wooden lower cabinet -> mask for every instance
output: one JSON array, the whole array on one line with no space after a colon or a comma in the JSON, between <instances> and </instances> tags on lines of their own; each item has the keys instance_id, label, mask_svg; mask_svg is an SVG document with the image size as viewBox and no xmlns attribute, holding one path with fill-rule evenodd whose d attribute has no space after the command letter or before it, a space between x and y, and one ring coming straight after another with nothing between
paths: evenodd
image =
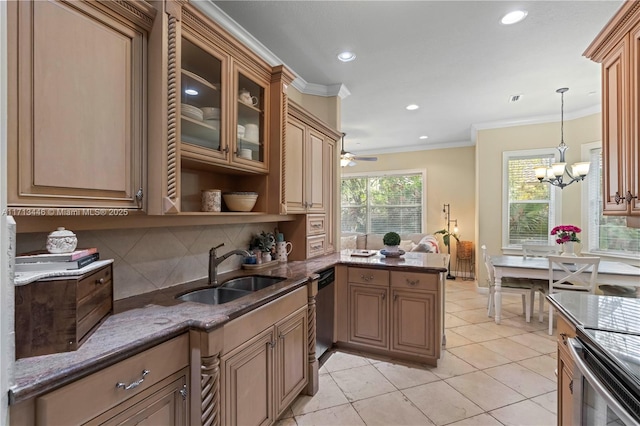
<instances>
[{"instance_id":1,"label":"wooden lower cabinet","mask_svg":"<svg viewBox=\"0 0 640 426\"><path fill-rule=\"evenodd\" d=\"M568 343L567 339L575 337L576 333L575 327L560 313L556 309L557 327L557 332L558 336L557 343L557 411L558 426L574 425L573 390L573 379L574 363L567 347Z\"/></svg>"},{"instance_id":2,"label":"wooden lower cabinet","mask_svg":"<svg viewBox=\"0 0 640 426\"><path fill-rule=\"evenodd\" d=\"M439 274L391 271L353 267L348 267L346 272L338 267L337 310L338 323L337 334L338 345L426 363L435 365L440 356L442 336L442 298ZM346 297L346 303L342 301Z\"/></svg>"},{"instance_id":3,"label":"wooden lower cabinet","mask_svg":"<svg viewBox=\"0 0 640 426\"><path fill-rule=\"evenodd\" d=\"M223 390L226 401L223 405L225 424L236 425L267 425L273 423L274 419L273 400L273 358L274 332L273 328L269 328L221 358Z\"/></svg>"},{"instance_id":4,"label":"wooden lower cabinet","mask_svg":"<svg viewBox=\"0 0 640 426\"><path fill-rule=\"evenodd\" d=\"M363 344L370 346L388 349L388 297L389 289L385 287L360 285L350 283L349 288L349 342Z\"/></svg>"},{"instance_id":5,"label":"wooden lower cabinet","mask_svg":"<svg viewBox=\"0 0 640 426\"><path fill-rule=\"evenodd\" d=\"M436 352L435 328L436 308L436 294L432 292L422 292L392 289L392 321L393 325L391 345L391 350L401 352L431 356L435 356Z\"/></svg>"},{"instance_id":6,"label":"wooden lower cabinet","mask_svg":"<svg viewBox=\"0 0 640 426\"><path fill-rule=\"evenodd\" d=\"M222 357L221 362L223 389L225 401L223 405L224 415L224 424L235 425L271 425L307 384L308 373L307 364L307 310L305 306Z\"/></svg>"},{"instance_id":7,"label":"wooden lower cabinet","mask_svg":"<svg viewBox=\"0 0 640 426\"><path fill-rule=\"evenodd\" d=\"M103 425L120 424L185 425L189 424L189 336L184 334L140 353L120 362L39 397L10 406L11 425Z\"/></svg>"}]
</instances>

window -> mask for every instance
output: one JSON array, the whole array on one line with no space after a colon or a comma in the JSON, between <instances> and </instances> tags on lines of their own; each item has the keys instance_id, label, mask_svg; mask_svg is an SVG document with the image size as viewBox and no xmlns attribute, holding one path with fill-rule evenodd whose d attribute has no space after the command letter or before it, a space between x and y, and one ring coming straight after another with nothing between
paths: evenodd
<instances>
[{"instance_id":1,"label":"window","mask_svg":"<svg viewBox=\"0 0 640 426\"><path fill-rule=\"evenodd\" d=\"M372 175L344 175L341 182L341 232L383 233L394 231L400 233L422 233L424 190L424 172L410 172L406 171Z\"/></svg>"},{"instance_id":2,"label":"window","mask_svg":"<svg viewBox=\"0 0 640 426\"><path fill-rule=\"evenodd\" d=\"M586 200L588 215L587 229L588 233L588 252L622 256L636 256L640 254L640 229L626 227L626 218L622 216L605 216L601 213L603 208L602 191L602 163L601 148L598 143L596 148L592 146L587 150L591 164L589 173L586 178L587 192Z\"/></svg>"},{"instance_id":3,"label":"window","mask_svg":"<svg viewBox=\"0 0 640 426\"><path fill-rule=\"evenodd\" d=\"M550 231L556 222L556 211L560 210L557 205L559 196L551 185L539 183L535 176L534 167L549 166L554 162L555 154L552 150L545 150L518 151L504 152L503 157L504 186L503 191L503 247L519 248L524 241L545 244L550 243Z\"/></svg>"}]
</instances>

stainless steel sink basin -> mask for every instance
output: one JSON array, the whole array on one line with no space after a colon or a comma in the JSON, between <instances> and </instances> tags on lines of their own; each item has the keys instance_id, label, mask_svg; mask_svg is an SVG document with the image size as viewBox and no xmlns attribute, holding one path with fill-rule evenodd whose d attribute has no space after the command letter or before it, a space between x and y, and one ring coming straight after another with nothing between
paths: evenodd
<instances>
[{"instance_id":1,"label":"stainless steel sink basin","mask_svg":"<svg viewBox=\"0 0 640 426\"><path fill-rule=\"evenodd\" d=\"M221 288L234 289L242 290L251 292L260 290L282 281L283 281L287 278L268 276L264 276L255 275L251 276L246 276L230 279L222 284Z\"/></svg>"},{"instance_id":2,"label":"stainless steel sink basin","mask_svg":"<svg viewBox=\"0 0 640 426\"><path fill-rule=\"evenodd\" d=\"M181 300L213 305L223 304L234 300L251 293L250 291L245 291L232 288L208 287L210 288L205 288L196 290L177 296L176 299Z\"/></svg>"}]
</instances>

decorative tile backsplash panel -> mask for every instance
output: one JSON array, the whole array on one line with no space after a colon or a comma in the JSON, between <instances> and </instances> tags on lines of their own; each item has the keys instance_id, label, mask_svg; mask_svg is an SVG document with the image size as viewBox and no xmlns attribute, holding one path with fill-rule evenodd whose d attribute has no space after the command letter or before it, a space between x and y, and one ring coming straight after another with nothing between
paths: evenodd
<instances>
[{"instance_id":1,"label":"decorative tile backsplash panel","mask_svg":"<svg viewBox=\"0 0 640 426\"><path fill-rule=\"evenodd\" d=\"M263 231L271 232L277 224L263 223L261 224L240 224L162 228L149 228L85 231L74 231L78 238L78 247L98 247L101 259L114 259L114 296L116 300L207 277L208 273L208 255L211 248L224 242L224 246L217 250L220 255L235 249L247 249L253 236ZM44 250L47 237L46 233L17 234L17 253L35 250ZM232 256L219 265L218 273L239 269L242 261L241 256Z\"/></svg>"}]
</instances>

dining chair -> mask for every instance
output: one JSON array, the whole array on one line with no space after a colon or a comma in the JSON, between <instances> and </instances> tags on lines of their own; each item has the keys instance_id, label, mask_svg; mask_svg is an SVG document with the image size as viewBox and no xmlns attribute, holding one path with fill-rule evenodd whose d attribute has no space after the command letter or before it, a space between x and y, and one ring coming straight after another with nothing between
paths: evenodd
<instances>
[{"instance_id":1,"label":"dining chair","mask_svg":"<svg viewBox=\"0 0 640 426\"><path fill-rule=\"evenodd\" d=\"M523 243L522 247L524 259L535 257L534 258L548 257L550 255L560 255L560 246L556 245L552 245L531 243ZM531 279L532 284L537 287L537 291L539 294L539 322L543 322L544 304L545 297L548 292L548 280L542 279ZM536 303L533 300L532 303Z\"/></svg>"},{"instance_id":2,"label":"dining chair","mask_svg":"<svg viewBox=\"0 0 640 426\"><path fill-rule=\"evenodd\" d=\"M531 315L533 310L533 302L536 289L528 279L521 279L509 277L503 277L501 281L501 293L507 293L520 294L522 297L522 306L526 321L530 322ZM483 260L488 274L489 283L488 314L489 317L493 316L494 311L495 285L495 274L491 259L487 252L486 245L481 246Z\"/></svg>"},{"instance_id":3,"label":"dining chair","mask_svg":"<svg viewBox=\"0 0 640 426\"><path fill-rule=\"evenodd\" d=\"M566 291L575 291L594 294L596 288L598 269L600 261L600 257L548 256L549 270L548 294L553 294ZM553 335L553 306L549 304L549 335Z\"/></svg>"}]
</instances>

